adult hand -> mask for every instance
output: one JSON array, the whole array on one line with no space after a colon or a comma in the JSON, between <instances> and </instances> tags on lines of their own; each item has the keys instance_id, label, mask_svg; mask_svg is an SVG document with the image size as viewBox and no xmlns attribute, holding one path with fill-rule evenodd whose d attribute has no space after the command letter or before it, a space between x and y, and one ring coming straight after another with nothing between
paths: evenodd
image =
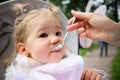
<instances>
[{"instance_id":1,"label":"adult hand","mask_svg":"<svg viewBox=\"0 0 120 80\"><path fill-rule=\"evenodd\" d=\"M120 42L118 42L120 39L119 37L119 39L115 37L118 37L120 34L119 29L120 31L120 24L117 23L108 18L107 17L97 13L85 13L72 10L71 12L74 17L76 17L76 21L73 25L72 23L73 19L72 17L68 22L68 25L66 29L69 32L75 30L77 30L78 34L82 37L86 37L96 40L101 40L111 43L120 45Z\"/></svg>"}]
</instances>

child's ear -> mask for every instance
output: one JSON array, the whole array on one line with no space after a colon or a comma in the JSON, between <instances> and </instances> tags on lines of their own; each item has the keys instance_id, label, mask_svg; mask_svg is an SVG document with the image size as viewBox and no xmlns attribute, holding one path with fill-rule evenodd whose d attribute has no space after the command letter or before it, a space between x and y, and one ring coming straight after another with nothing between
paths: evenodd
<instances>
[{"instance_id":1,"label":"child's ear","mask_svg":"<svg viewBox=\"0 0 120 80\"><path fill-rule=\"evenodd\" d=\"M28 56L29 55L29 51L28 53L27 49L23 43L18 43L17 46L18 53L19 51L21 55L22 54Z\"/></svg>"}]
</instances>

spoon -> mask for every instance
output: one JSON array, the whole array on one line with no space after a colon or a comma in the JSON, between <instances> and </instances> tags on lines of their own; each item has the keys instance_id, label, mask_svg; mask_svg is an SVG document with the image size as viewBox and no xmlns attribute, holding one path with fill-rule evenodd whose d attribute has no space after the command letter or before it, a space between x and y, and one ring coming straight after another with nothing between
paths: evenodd
<instances>
[{"instance_id":1,"label":"spoon","mask_svg":"<svg viewBox=\"0 0 120 80\"><path fill-rule=\"evenodd\" d=\"M52 51L60 50L64 45L65 43L66 38L68 34L68 32L66 32L66 33L62 41L61 41L55 45L53 46ZM75 16L72 22L72 25L75 21L76 19Z\"/></svg>"}]
</instances>

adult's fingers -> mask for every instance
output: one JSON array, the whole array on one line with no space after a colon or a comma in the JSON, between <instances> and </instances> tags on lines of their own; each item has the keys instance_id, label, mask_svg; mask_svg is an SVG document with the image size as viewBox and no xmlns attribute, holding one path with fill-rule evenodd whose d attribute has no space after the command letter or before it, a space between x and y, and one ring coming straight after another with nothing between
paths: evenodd
<instances>
[{"instance_id":1,"label":"adult's fingers","mask_svg":"<svg viewBox=\"0 0 120 80\"><path fill-rule=\"evenodd\" d=\"M79 28L84 27L85 23L86 22L82 21L80 22L76 22L72 24L67 26L66 31L70 32L71 31L75 30Z\"/></svg>"},{"instance_id":2,"label":"adult's fingers","mask_svg":"<svg viewBox=\"0 0 120 80\"><path fill-rule=\"evenodd\" d=\"M79 35L85 32L87 30L83 27L82 27L78 29L77 28L77 32Z\"/></svg>"},{"instance_id":3,"label":"adult's fingers","mask_svg":"<svg viewBox=\"0 0 120 80\"><path fill-rule=\"evenodd\" d=\"M92 16L92 13L86 13L73 10L71 10L72 15L78 19L81 20L85 20L85 19L89 20Z\"/></svg>"},{"instance_id":4,"label":"adult's fingers","mask_svg":"<svg viewBox=\"0 0 120 80\"><path fill-rule=\"evenodd\" d=\"M71 17L73 18L69 19L68 24L69 25L71 25L72 24L75 17Z\"/></svg>"}]
</instances>

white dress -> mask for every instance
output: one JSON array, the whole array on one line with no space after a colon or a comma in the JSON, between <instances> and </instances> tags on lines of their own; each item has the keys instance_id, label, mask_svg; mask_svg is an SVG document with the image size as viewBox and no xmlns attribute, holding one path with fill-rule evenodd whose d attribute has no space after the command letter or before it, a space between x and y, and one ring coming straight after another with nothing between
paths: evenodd
<instances>
[{"instance_id":1,"label":"white dress","mask_svg":"<svg viewBox=\"0 0 120 80\"><path fill-rule=\"evenodd\" d=\"M10 66L6 69L5 80L80 80L82 73L84 69L84 62L81 56L76 55L72 54L67 55L67 57L63 59L58 63L54 63L42 64L35 61L31 59L26 57L26 56L19 54L18 54L16 58L13 61Z\"/></svg>"}]
</instances>

